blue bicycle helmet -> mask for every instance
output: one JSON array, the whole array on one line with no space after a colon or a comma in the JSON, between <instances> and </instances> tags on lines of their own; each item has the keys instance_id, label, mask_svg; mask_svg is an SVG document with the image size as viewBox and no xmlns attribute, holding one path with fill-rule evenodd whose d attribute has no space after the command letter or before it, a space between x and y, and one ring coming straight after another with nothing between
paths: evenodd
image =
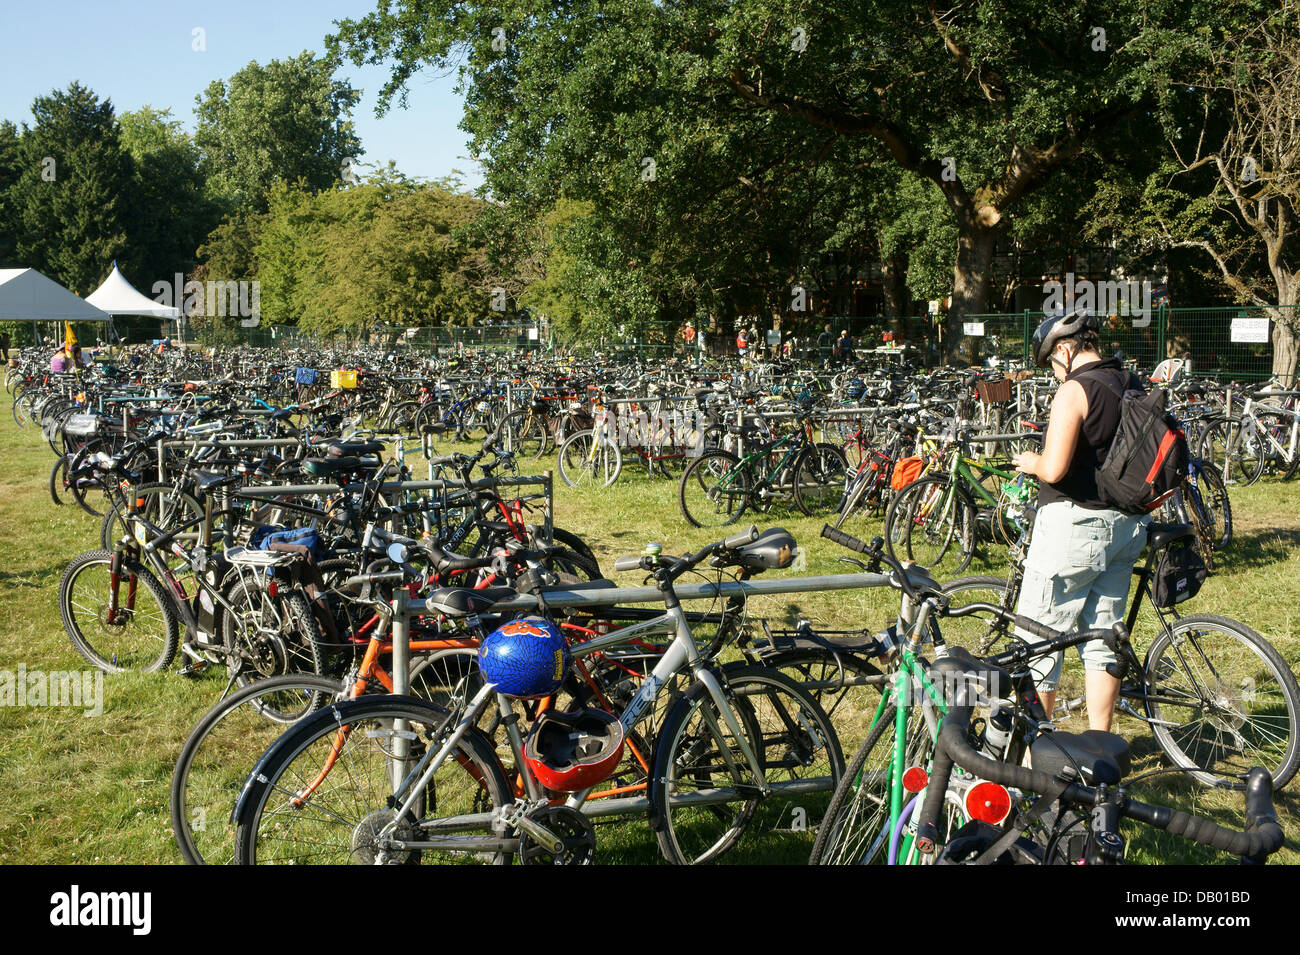
<instances>
[{"instance_id":1,"label":"blue bicycle helmet","mask_svg":"<svg viewBox=\"0 0 1300 955\"><path fill-rule=\"evenodd\" d=\"M478 653L479 667L484 678L495 685L500 692L510 697L533 698L551 695L560 687L569 666L570 656L567 642L556 626L545 620L529 618L511 621L491 633L481 644Z\"/></svg>"}]
</instances>

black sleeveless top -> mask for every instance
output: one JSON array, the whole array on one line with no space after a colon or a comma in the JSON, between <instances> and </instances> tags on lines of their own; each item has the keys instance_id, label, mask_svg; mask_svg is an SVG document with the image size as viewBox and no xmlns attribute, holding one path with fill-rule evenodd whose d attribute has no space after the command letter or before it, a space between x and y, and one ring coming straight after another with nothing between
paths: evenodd
<instances>
[{"instance_id":1,"label":"black sleeveless top","mask_svg":"<svg viewBox=\"0 0 1300 955\"><path fill-rule=\"evenodd\" d=\"M1092 363L1067 375L1065 381L1077 381L1085 391L1088 403L1088 410L1066 474L1061 481L1051 484L1041 481L1038 499L1039 507L1060 500L1070 501L1083 508L1098 510L1110 508L1100 498L1096 480L1096 470L1105 459L1119 425L1120 398L1106 383L1120 389L1141 388L1141 384L1112 357Z\"/></svg>"}]
</instances>

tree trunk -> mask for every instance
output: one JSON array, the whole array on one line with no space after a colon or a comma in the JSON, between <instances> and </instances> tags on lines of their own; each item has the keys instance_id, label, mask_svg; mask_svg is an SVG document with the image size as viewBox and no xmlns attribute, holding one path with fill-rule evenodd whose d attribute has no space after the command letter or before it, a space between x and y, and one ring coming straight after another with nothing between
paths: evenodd
<instances>
[{"instance_id":1,"label":"tree trunk","mask_svg":"<svg viewBox=\"0 0 1300 955\"><path fill-rule=\"evenodd\" d=\"M997 239L1001 230L997 227L983 226L973 219L959 223L959 237L955 264L952 303L945 325L944 355L950 363L972 363L969 355L962 354L962 325L968 316L985 313L988 307L989 274Z\"/></svg>"},{"instance_id":2,"label":"tree trunk","mask_svg":"<svg viewBox=\"0 0 1300 955\"><path fill-rule=\"evenodd\" d=\"M885 307L885 317L893 319L899 319L907 316L910 306L911 297L906 281L907 259L904 253L899 252L881 260L882 284Z\"/></svg>"}]
</instances>

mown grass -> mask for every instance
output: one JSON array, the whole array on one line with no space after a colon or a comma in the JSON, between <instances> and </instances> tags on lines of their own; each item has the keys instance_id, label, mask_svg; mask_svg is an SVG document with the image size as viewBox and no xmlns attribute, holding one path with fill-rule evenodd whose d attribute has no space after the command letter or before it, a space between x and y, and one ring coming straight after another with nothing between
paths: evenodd
<instances>
[{"instance_id":1,"label":"mown grass","mask_svg":"<svg viewBox=\"0 0 1300 955\"><path fill-rule=\"evenodd\" d=\"M0 808L0 862L153 864L180 862L169 827L168 790L173 765L188 732L224 690L225 680L215 676L193 682L167 673L105 676L103 714L94 718L68 708L0 707L0 783L7 796ZM0 647L0 670L83 670L86 664L70 645L59 620L55 597L59 577L70 558L96 545L98 522L72 506L54 507L46 487L52 456L36 431L18 429L6 415L0 423L0 617L7 625ZM1237 534L1220 572L1210 579L1189 610L1234 616L1268 637L1294 669L1300 657L1300 486L1270 482L1231 491ZM570 489L557 480L555 522L587 538L608 572L616 555L639 553L646 541L660 541L669 554L696 548L726 533L690 527L677 509L675 484L639 475L631 468L613 489ZM897 594L885 589L774 596L751 601L749 613L786 626L805 616L824 629L881 629L897 612ZM1228 826L1242 825L1241 796L1202 789L1168 774L1137 786L1136 797L1205 814ZM787 527L802 544L803 561L780 576L849 572L852 568L836 561L846 552L818 536L825 519L776 510L741 520ZM599 860L651 864L660 858L647 823L626 819L599 824ZM1140 827L1128 826L1132 861L1200 864L1233 860ZM801 862L806 843L781 836L774 851L771 830L786 828L788 821L762 819L729 861ZM1135 773L1164 765L1144 723L1121 715L1116 729L1134 740ZM1300 845L1299 802L1292 789L1279 794L1278 803L1291 846ZM879 523L845 527L863 538L879 532ZM1151 638L1150 620L1134 636L1140 651ZM859 739L844 738L845 758L851 758ZM1287 848L1277 861L1300 862L1294 848ZM624 584L638 583L634 575L614 575ZM972 567L967 573L990 572L991 567Z\"/></svg>"}]
</instances>

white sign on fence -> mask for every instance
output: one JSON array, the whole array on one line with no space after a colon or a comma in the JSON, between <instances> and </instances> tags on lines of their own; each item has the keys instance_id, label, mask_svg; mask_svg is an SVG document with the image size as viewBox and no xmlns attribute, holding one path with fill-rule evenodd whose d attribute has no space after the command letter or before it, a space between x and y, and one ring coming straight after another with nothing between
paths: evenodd
<instances>
[{"instance_id":1,"label":"white sign on fence","mask_svg":"<svg viewBox=\"0 0 1300 955\"><path fill-rule=\"evenodd\" d=\"M1230 340L1234 343L1267 343L1269 339L1269 318L1234 318L1231 322Z\"/></svg>"},{"instance_id":2,"label":"white sign on fence","mask_svg":"<svg viewBox=\"0 0 1300 955\"><path fill-rule=\"evenodd\" d=\"M963 334L967 336L978 337L985 336L984 323L980 322L968 322L963 324Z\"/></svg>"},{"instance_id":3,"label":"white sign on fence","mask_svg":"<svg viewBox=\"0 0 1300 955\"><path fill-rule=\"evenodd\" d=\"M538 328L529 328L527 331L527 336L528 340L533 341L538 340Z\"/></svg>"}]
</instances>

